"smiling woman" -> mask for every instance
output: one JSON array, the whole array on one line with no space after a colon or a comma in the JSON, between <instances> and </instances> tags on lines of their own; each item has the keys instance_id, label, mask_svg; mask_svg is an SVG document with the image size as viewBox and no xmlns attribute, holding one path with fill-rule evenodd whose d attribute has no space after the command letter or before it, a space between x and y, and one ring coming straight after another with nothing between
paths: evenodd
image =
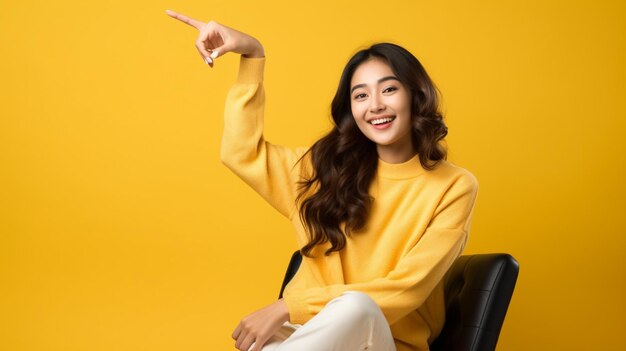
<instances>
[{"instance_id":1,"label":"smiling woman","mask_svg":"<svg viewBox=\"0 0 626 351\"><path fill-rule=\"evenodd\" d=\"M417 59L401 46L385 43L375 45L354 55L344 69L332 105L333 129L310 148L289 149L266 142L262 131L265 100L263 81L265 55L262 45L255 38L215 22L206 23L169 11L169 15L198 29L200 33L195 45L205 62L212 67L220 57L229 52L241 54L238 78L227 97L221 155L223 163L251 186L294 225L297 240L304 256L301 267L284 291L283 298L243 318L232 334L236 347L241 351L398 350L428 351L430 342L440 333L444 320L443 289L442 277L465 247L477 192L477 181L471 173L446 161L446 151L439 143L448 133L439 110L436 88Z\"/></svg>"}]
</instances>

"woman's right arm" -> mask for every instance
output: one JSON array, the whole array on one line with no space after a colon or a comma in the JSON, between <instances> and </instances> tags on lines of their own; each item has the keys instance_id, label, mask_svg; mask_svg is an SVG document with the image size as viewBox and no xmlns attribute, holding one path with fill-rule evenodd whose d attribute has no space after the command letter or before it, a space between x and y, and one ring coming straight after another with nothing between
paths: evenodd
<instances>
[{"instance_id":1,"label":"woman's right arm","mask_svg":"<svg viewBox=\"0 0 626 351\"><path fill-rule=\"evenodd\" d=\"M248 184L283 215L290 217L295 209L295 200L297 196L297 184L300 172L296 165L299 159L304 154L305 149L294 150L271 144L263 139L263 123L265 104L265 97L263 85L264 60L264 49L258 40L246 34L212 21L205 23L168 10L168 15L190 25L199 30L200 34L196 42L196 46L200 54L212 68L216 59L229 52L242 54L237 81L229 92L226 102L224 128L221 147L221 161Z\"/></svg>"}]
</instances>

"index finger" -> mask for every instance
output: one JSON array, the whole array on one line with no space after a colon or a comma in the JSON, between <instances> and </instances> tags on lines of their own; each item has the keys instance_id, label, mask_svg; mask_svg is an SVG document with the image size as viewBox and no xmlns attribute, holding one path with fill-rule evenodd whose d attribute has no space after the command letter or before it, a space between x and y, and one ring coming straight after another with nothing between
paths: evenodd
<instances>
[{"instance_id":1,"label":"index finger","mask_svg":"<svg viewBox=\"0 0 626 351\"><path fill-rule=\"evenodd\" d=\"M203 27L205 23L202 22L189 17L182 14L180 14L170 10L166 10L166 13L171 17L179 20L199 30Z\"/></svg>"}]
</instances>

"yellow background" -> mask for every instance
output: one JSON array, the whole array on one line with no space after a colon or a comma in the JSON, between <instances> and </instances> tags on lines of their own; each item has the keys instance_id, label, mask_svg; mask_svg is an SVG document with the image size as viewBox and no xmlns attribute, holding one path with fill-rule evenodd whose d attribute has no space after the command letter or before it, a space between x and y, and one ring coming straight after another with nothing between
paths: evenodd
<instances>
[{"instance_id":1,"label":"yellow background","mask_svg":"<svg viewBox=\"0 0 626 351\"><path fill-rule=\"evenodd\" d=\"M232 350L231 332L241 317L275 299L289 255L296 248L289 223L218 162L224 98L236 75L238 59L234 54L220 59L213 70L204 64L194 47L195 30L164 15L167 7L205 20L214 19L257 36L264 45L268 56L266 137L273 142L290 146L309 145L329 129L328 109L343 65L357 49L377 41L393 41L407 47L420 59L443 93L449 136L450 160L472 171L480 180L480 193L467 253L510 252L521 262L521 273L500 339L499 350L626 350L625 193L626 71L626 4L622 1L297 1L269 2L234 0L206 1L2 1L0 13L0 235L0 350Z\"/></svg>"}]
</instances>

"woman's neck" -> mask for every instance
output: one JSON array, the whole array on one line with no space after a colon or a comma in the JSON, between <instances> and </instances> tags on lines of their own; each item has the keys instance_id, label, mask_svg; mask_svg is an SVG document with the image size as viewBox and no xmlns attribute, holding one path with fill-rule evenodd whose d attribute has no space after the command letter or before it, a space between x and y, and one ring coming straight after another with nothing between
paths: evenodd
<instances>
[{"instance_id":1,"label":"woman's neck","mask_svg":"<svg viewBox=\"0 0 626 351\"><path fill-rule=\"evenodd\" d=\"M417 152L413 149L412 145L402 147L398 147L395 145L377 145L377 149L378 155L380 159L387 163L395 164L399 163L403 163L409 160L416 155Z\"/></svg>"}]
</instances>

